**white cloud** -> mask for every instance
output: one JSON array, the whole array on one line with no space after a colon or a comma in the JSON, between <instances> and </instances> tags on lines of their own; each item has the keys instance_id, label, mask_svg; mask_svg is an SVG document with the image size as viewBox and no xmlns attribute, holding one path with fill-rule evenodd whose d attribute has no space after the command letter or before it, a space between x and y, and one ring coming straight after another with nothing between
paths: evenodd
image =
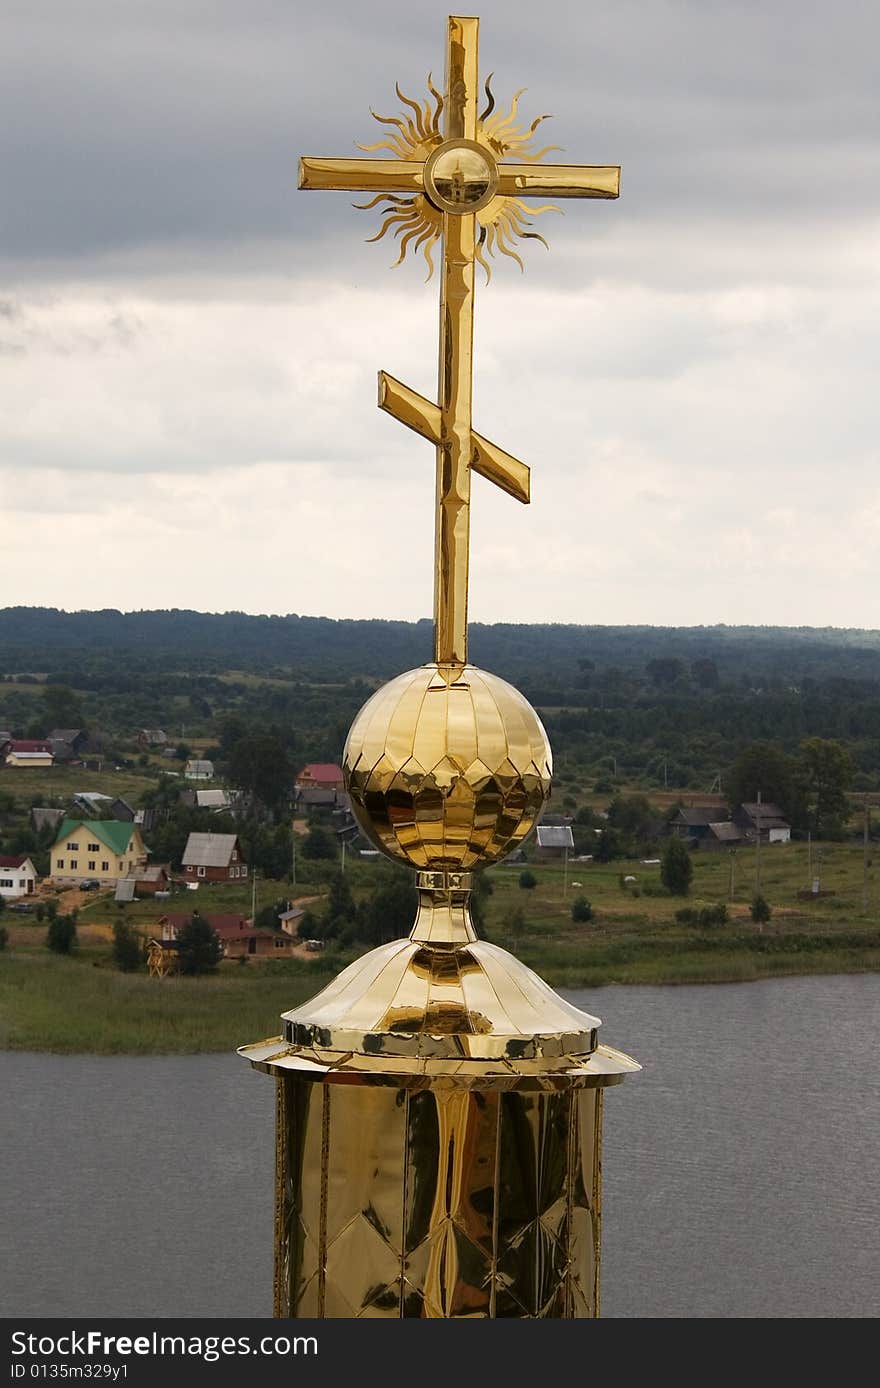
<instances>
[{"instance_id":1,"label":"white cloud","mask_svg":"<svg viewBox=\"0 0 880 1388\"><path fill-rule=\"evenodd\" d=\"M132 6L124 25L91 0L76 31L35 0L21 9L6 63L12 115L1 140L31 119L29 149L10 143L10 233L0 248L6 292L0 307L0 461L4 468L0 602L95 605L94 565L111 574L119 606L176 606L412 617L428 614L431 594L432 449L375 408L375 373L382 367L430 396L436 387L437 289L412 264L390 274L393 249L362 244L377 224L341 196L293 194L295 152L344 152L352 135L366 136L366 101L381 107L396 77L427 68L442 48L442 15L418 11L403 26L384 2L371 14L336 3L296 17L274 4L195 6L185 20L164 0ZM474 426L533 467L533 506L523 509L478 479L474 482L472 615L479 620L875 623L880 507L876 397L880 196L870 12L851 2L833 19L795 7L601 4L560 6L537 36L522 7L487 0L482 51L513 86L530 77L535 111L552 104L568 158L624 158L621 202L566 204L566 218L541 218L553 252L529 246L524 278L506 261L477 296Z\"/></svg>"}]
</instances>

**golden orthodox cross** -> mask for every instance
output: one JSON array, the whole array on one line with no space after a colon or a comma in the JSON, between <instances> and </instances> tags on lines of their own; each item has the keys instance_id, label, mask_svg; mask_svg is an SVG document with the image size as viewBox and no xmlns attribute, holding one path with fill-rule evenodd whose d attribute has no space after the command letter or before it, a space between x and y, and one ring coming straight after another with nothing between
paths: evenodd
<instances>
[{"instance_id":1,"label":"golden orthodox cross","mask_svg":"<svg viewBox=\"0 0 880 1388\"><path fill-rule=\"evenodd\" d=\"M433 403L385 373L379 372L379 406L437 446L434 610L436 663L462 665L467 662L467 608L469 547L470 475L472 469L523 503L529 501L529 471L526 466L472 430L472 357L475 268L478 212L504 200L539 197L617 198L619 191L619 167L502 162L495 156L505 149L503 125L495 124L496 139L490 140L478 114L478 18L449 17L442 135L427 153L418 138L423 122L407 123L417 158L337 159L302 157L298 187L305 189L365 191L388 197L392 204L420 195L442 219L443 260L440 305L439 404Z\"/></svg>"}]
</instances>

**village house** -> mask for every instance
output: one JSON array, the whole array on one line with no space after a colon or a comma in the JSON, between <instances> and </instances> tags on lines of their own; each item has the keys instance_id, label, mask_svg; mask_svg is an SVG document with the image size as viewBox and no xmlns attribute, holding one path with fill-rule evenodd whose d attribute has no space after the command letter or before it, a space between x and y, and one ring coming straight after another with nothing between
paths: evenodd
<instances>
[{"instance_id":1,"label":"village house","mask_svg":"<svg viewBox=\"0 0 880 1388\"><path fill-rule=\"evenodd\" d=\"M327 814L332 815L339 811L345 813L350 811L350 800L348 794L343 790L314 786L301 787L297 786L294 793L294 812L299 815Z\"/></svg>"},{"instance_id":2,"label":"village house","mask_svg":"<svg viewBox=\"0 0 880 1388\"><path fill-rule=\"evenodd\" d=\"M697 846L711 839L710 825L720 821L719 808L716 804L711 806L686 806L679 809L668 827L674 835L686 840L692 846Z\"/></svg>"},{"instance_id":3,"label":"village house","mask_svg":"<svg viewBox=\"0 0 880 1388\"><path fill-rule=\"evenodd\" d=\"M206 832L190 832L182 860L184 875L187 881L224 881L248 879L248 865L244 860L238 836L234 834L217 834Z\"/></svg>"},{"instance_id":4,"label":"village house","mask_svg":"<svg viewBox=\"0 0 880 1388\"><path fill-rule=\"evenodd\" d=\"M136 733L136 741L140 746L145 748L156 747L163 747L168 743L168 737L164 730L160 728L139 728Z\"/></svg>"},{"instance_id":5,"label":"village house","mask_svg":"<svg viewBox=\"0 0 880 1388\"><path fill-rule=\"evenodd\" d=\"M216 813L230 812L234 809L235 798L228 790L216 788L206 789L183 788L180 795L180 803L190 808L206 809Z\"/></svg>"},{"instance_id":6,"label":"village house","mask_svg":"<svg viewBox=\"0 0 880 1388\"><path fill-rule=\"evenodd\" d=\"M5 764L10 767L47 768L53 766L54 760L51 745L47 740L35 740L9 739L5 745Z\"/></svg>"},{"instance_id":7,"label":"village house","mask_svg":"<svg viewBox=\"0 0 880 1388\"><path fill-rule=\"evenodd\" d=\"M48 807L33 807L30 811L29 818L31 827L38 833L48 826L54 832L66 816L63 809Z\"/></svg>"},{"instance_id":8,"label":"village house","mask_svg":"<svg viewBox=\"0 0 880 1388\"><path fill-rule=\"evenodd\" d=\"M65 744L70 748L74 757L78 758L85 752L88 741L88 733L83 729L61 729L57 728L49 731L47 736L49 741Z\"/></svg>"},{"instance_id":9,"label":"village house","mask_svg":"<svg viewBox=\"0 0 880 1388\"><path fill-rule=\"evenodd\" d=\"M125 877L117 880L114 900L128 902L142 897L169 894L170 874L169 865L160 863L151 864L147 863L136 867Z\"/></svg>"},{"instance_id":10,"label":"village house","mask_svg":"<svg viewBox=\"0 0 880 1388\"><path fill-rule=\"evenodd\" d=\"M66 818L62 823L50 852L50 875L55 884L74 884L83 879L95 879L103 885L112 885L146 863L147 851L138 827L132 823L109 820L78 820Z\"/></svg>"},{"instance_id":11,"label":"village house","mask_svg":"<svg viewBox=\"0 0 880 1388\"><path fill-rule=\"evenodd\" d=\"M297 940L266 927L254 926L249 918L238 914L213 914L200 916L219 935L225 959L236 959L244 956L267 957L285 957L297 946ZM179 929L191 921L193 913L169 913L160 918L162 944L166 946L176 941Z\"/></svg>"},{"instance_id":12,"label":"village house","mask_svg":"<svg viewBox=\"0 0 880 1388\"><path fill-rule=\"evenodd\" d=\"M184 774L186 779L191 780L209 780L214 778L214 769L212 761L201 759L191 759L187 761Z\"/></svg>"},{"instance_id":13,"label":"village house","mask_svg":"<svg viewBox=\"0 0 880 1388\"><path fill-rule=\"evenodd\" d=\"M758 804L754 801L738 805L733 814L732 820L743 832L745 838L753 843L760 835L760 841L770 843L789 843L791 835L791 827L779 806L771 802Z\"/></svg>"},{"instance_id":14,"label":"village house","mask_svg":"<svg viewBox=\"0 0 880 1388\"><path fill-rule=\"evenodd\" d=\"M571 827L567 825L558 825L540 824L536 831L536 841L535 858L541 861L561 860L565 858L566 854L573 850L573 835Z\"/></svg>"},{"instance_id":15,"label":"village house","mask_svg":"<svg viewBox=\"0 0 880 1388\"><path fill-rule=\"evenodd\" d=\"M736 848L744 842L743 831L731 821L721 821L708 824L709 834L704 842L706 847L723 848Z\"/></svg>"},{"instance_id":16,"label":"village house","mask_svg":"<svg viewBox=\"0 0 880 1388\"><path fill-rule=\"evenodd\" d=\"M344 777L341 769L337 764L313 763L302 768L295 780L295 790L319 789L333 791L344 791Z\"/></svg>"},{"instance_id":17,"label":"village house","mask_svg":"<svg viewBox=\"0 0 880 1388\"><path fill-rule=\"evenodd\" d=\"M25 855L0 855L0 897L9 898L28 896L34 893L37 880L37 874L31 859Z\"/></svg>"}]
</instances>

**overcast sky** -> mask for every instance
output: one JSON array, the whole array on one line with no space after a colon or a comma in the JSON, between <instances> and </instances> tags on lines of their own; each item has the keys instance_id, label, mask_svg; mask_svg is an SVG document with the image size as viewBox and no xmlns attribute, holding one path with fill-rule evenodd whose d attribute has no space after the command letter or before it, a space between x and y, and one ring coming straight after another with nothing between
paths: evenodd
<instances>
[{"instance_id":1,"label":"overcast sky","mask_svg":"<svg viewBox=\"0 0 880 1388\"><path fill-rule=\"evenodd\" d=\"M298 154L344 155L378 135L368 109L397 114L394 84L421 96L429 69L442 78L447 4L352 0L6 0L0 47L0 605L195 609L410 618L431 614L434 451L375 406L375 375L380 366L432 398L436 393L437 279L424 285L421 259L392 271L390 243L364 244L379 223L344 194L296 192ZM474 427L531 465L533 505L523 508L477 477L473 486L471 615L474 620L880 626L880 82L880 9L874 0L580 0L576 3L483 0L480 71L494 70L499 99L524 85L523 114L555 113L551 132L569 162L622 164L620 201L572 201L541 220L552 250L526 242L526 274L504 259L477 293Z\"/></svg>"}]
</instances>

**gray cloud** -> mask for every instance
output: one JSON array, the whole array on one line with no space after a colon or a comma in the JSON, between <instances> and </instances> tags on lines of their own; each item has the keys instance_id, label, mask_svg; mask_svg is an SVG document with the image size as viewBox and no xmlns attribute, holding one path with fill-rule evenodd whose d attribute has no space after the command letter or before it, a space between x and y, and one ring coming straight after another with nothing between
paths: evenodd
<instances>
[{"instance_id":1,"label":"gray cloud","mask_svg":"<svg viewBox=\"0 0 880 1388\"><path fill-rule=\"evenodd\" d=\"M375 410L375 371L381 366L430 394L436 370L436 280L426 288L412 263L390 274L393 247L364 245L378 223L343 194L296 194L298 153L343 154L373 135L368 110L397 111L394 82L419 95L429 66L441 76L446 7L275 0L12 1L0 50L0 393L0 455L7 477L0 523L0 588L4 601L90 603L85 547L114 571L119 602L421 616L430 604L431 453L427 446ZM474 615L482 620L789 621L874 624L880 549L880 464L876 408L880 157L875 67L880 15L873 3L798 4L793 0L606 0L526 6L521 0L484 0L480 61L502 99L524 84L523 112L553 111L552 134L572 161L623 163L621 201L567 204L565 217L541 219L553 251L530 245L525 279L507 262L477 298L475 424L533 467L533 506L525 511L482 483L474 489ZM391 515L393 560L364 564L363 528ZM157 545L165 556L161 573L143 587ZM304 553L309 585L288 561L293 548ZM402 593L398 571L425 576Z\"/></svg>"}]
</instances>

